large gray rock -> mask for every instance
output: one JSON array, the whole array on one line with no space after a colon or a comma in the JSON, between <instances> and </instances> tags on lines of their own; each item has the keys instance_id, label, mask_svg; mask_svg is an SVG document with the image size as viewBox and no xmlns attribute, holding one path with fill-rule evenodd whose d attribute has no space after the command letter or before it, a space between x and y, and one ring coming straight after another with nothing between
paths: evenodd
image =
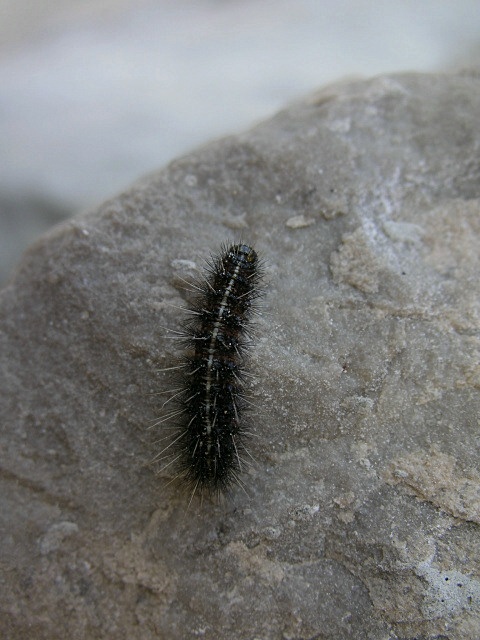
<instances>
[{"instance_id":1,"label":"large gray rock","mask_svg":"<svg viewBox=\"0 0 480 640\"><path fill-rule=\"evenodd\" d=\"M32 246L1 298L2 438L1 469L1 632L5 638L187 638L472 639L480 637L480 535L479 408L480 78L469 73L448 76L402 75L330 86L244 135L222 140L178 161L92 212L55 229ZM223 502L187 498L166 470L157 475L148 463L161 446L162 426L149 430L166 396L154 395L172 387L168 372L157 371L171 365L177 351L165 328L178 329L186 296L183 282L224 240L240 237L252 243L266 261L268 286L252 355L252 392L258 407L250 450L257 463L244 478L249 496L238 488Z\"/></svg>"}]
</instances>

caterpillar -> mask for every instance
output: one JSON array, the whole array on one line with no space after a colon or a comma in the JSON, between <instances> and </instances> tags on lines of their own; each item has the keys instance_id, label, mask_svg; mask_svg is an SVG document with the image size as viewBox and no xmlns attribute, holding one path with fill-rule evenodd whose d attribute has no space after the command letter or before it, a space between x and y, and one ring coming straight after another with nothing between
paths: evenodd
<instances>
[{"instance_id":1,"label":"caterpillar","mask_svg":"<svg viewBox=\"0 0 480 640\"><path fill-rule=\"evenodd\" d=\"M240 243L222 247L218 256L212 256L206 267L203 281L195 282L196 297L189 311L189 318L183 323L182 338L184 345L184 360L181 367L180 388L176 396L178 422L175 437L172 443L178 475L191 490L192 498L195 493L225 494L235 482L243 486L239 476L245 466L246 442L248 431L244 414L248 404L245 393L247 351L251 344L251 330L249 322L256 309L255 301L262 293L260 286L263 270L256 252L250 245Z\"/></svg>"}]
</instances>

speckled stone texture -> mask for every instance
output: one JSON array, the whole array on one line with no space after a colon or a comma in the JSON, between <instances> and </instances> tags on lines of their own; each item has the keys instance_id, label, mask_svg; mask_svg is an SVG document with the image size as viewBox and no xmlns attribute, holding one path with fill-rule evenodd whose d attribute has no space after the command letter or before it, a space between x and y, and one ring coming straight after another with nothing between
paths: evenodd
<instances>
[{"instance_id":1,"label":"speckled stone texture","mask_svg":"<svg viewBox=\"0 0 480 640\"><path fill-rule=\"evenodd\" d=\"M243 135L224 139L181 159L93 211L52 230L31 247L0 300L1 380L1 636L10 639L232 639L476 639L480 638L479 302L480 244L480 76L467 72L455 75L400 75L328 86ZM178 346L166 329L177 329L188 295L183 280L191 280L208 255L227 239L241 238L252 243L266 262L268 287L251 356L255 434L249 448L257 463L243 478L249 495L239 487L221 504L186 496L172 479L172 468L157 471L149 465L168 427L148 428L160 414L172 383L164 369L174 364Z\"/></svg>"}]
</instances>

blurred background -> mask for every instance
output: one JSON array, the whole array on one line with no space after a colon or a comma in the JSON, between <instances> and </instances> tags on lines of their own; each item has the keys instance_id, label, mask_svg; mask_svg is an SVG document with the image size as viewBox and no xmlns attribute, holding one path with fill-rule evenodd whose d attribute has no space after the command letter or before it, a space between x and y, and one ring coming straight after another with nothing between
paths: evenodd
<instances>
[{"instance_id":1,"label":"blurred background","mask_svg":"<svg viewBox=\"0 0 480 640\"><path fill-rule=\"evenodd\" d=\"M122 190L144 173L158 169L168 161L213 138L240 131L265 118L294 99L327 83L346 76L366 76L395 71L446 71L480 65L480 4L479 0L149 0L0 0L0 286L4 284L24 248L47 227Z\"/></svg>"}]
</instances>

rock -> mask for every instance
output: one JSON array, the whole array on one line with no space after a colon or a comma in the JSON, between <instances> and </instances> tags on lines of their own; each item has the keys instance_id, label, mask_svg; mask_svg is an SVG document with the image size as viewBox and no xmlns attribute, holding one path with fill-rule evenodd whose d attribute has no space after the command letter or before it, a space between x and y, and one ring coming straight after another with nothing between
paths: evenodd
<instances>
[{"instance_id":1,"label":"rock","mask_svg":"<svg viewBox=\"0 0 480 640\"><path fill-rule=\"evenodd\" d=\"M401 75L331 85L243 135L224 139L175 162L94 211L55 228L30 248L9 286L1 293L2 415L1 483L2 552L1 631L5 638L203 638L472 639L480 637L479 417L480 128L480 80L473 72L454 75ZM250 450L257 463L243 477L248 495L239 487L223 502L186 498L168 468L157 474L148 463L159 449L164 425L151 428L172 385L167 371L178 352L166 329L178 329L186 297L183 284L224 240L240 237L252 243L265 260L268 285L252 354L252 394L258 407Z\"/></svg>"}]
</instances>

